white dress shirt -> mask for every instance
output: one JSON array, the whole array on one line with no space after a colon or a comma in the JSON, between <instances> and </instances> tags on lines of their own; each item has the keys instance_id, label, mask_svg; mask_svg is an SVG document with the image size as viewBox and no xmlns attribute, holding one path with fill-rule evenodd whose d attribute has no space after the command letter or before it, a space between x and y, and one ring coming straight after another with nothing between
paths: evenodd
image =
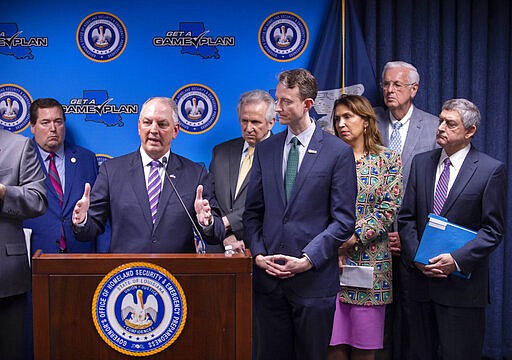
<instances>
[{"instance_id":1,"label":"white dress shirt","mask_svg":"<svg viewBox=\"0 0 512 360\"><path fill-rule=\"evenodd\" d=\"M294 135L289 128L285 141L283 155L282 172L283 180L286 172L288 156L291 146L291 140L293 137L297 137L300 143L298 147L299 152L299 156L298 171L300 171L300 167L305 154L316 127L315 122L314 124L313 120L308 128L298 135Z\"/></svg>"}]
</instances>

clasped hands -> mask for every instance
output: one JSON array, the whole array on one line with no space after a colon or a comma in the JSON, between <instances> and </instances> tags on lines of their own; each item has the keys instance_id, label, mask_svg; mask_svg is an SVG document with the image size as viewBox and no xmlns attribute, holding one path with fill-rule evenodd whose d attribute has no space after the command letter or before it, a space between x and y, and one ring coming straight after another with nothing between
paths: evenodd
<instances>
[{"instance_id":1,"label":"clasped hands","mask_svg":"<svg viewBox=\"0 0 512 360\"><path fill-rule=\"evenodd\" d=\"M429 259L429 264L427 265L415 262L415 265L424 275L428 277L445 279L449 275L456 270L455 262L452 256L448 253L444 253L437 256L433 258Z\"/></svg>"},{"instance_id":2,"label":"clasped hands","mask_svg":"<svg viewBox=\"0 0 512 360\"><path fill-rule=\"evenodd\" d=\"M265 270L267 274L282 279L290 278L299 273L304 272L312 268L311 262L305 257L298 258L296 257L279 254L265 256L260 254L256 256L255 263L261 268Z\"/></svg>"}]
</instances>

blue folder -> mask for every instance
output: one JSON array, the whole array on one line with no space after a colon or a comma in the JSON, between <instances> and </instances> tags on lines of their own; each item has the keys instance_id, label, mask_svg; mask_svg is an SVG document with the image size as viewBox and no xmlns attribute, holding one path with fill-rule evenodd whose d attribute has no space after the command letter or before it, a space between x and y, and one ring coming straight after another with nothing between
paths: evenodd
<instances>
[{"instance_id":1,"label":"blue folder","mask_svg":"<svg viewBox=\"0 0 512 360\"><path fill-rule=\"evenodd\" d=\"M418 248L414 261L423 264L429 264L429 259L434 257L443 253L450 253L460 248L476 237L477 232L461 226L451 223L445 218L431 213L429 215L429 219ZM466 275L459 272L455 272L452 274L466 278L470 278L470 274Z\"/></svg>"}]
</instances>

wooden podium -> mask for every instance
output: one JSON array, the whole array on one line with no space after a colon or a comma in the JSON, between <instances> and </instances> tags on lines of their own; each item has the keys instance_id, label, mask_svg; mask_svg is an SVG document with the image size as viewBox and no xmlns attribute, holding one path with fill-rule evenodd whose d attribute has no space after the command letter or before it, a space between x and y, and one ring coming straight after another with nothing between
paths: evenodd
<instances>
[{"instance_id":1,"label":"wooden podium","mask_svg":"<svg viewBox=\"0 0 512 360\"><path fill-rule=\"evenodd\" d=\"M124 354L114 349L101 338L94 325L92 315L92 299L97 288L104 276L119 266L132 262L144 262L160 266L172 274L182 287L187 303L187 318L183 330L175 342L161 352L148 356L147 359L178 359L182 360L213 359L225 360L230 359L251 360L252 303L252 256L236 255L227 258L222 254L44 254L37 251L32 260L34 321L34 347L36 360L103 359L125 359L136 357Z\"/></svg>"}]
</instances>

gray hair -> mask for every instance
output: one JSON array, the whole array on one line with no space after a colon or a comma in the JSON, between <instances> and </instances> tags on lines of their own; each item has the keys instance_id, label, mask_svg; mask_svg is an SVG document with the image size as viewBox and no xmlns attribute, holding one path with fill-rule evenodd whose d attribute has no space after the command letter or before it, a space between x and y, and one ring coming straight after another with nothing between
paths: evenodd
<instances>
[{"instance_id":1,"label":"gray hair","mask_svg":"<svg viewBox=\"0 0 512 360\"><path fill-rule=\"evenodd\" d=\"M382 80L384 80L384 78L386 70L396 68L404 68L408 70L408 80L410 84L415 83L419 85L420 78L419 74L417 70L413 65L403 61L393 61L385 64L385 65L382 72Z\"/></svg>"},{"instance_id":2,"label":"gray hair","mask_svg":"<svg viewBox=\"0 0 512 360\"><path fill-rule=\"evenodd\" d=\"M468 100L463 98L459 98L457 99L452 99L448 100L443 103L442 110L454 111L458 112L466 130L472 126L479 127L481 118L480 112L478 108L475 104Z\"/></svg>"},{"instance_id":3,"label":"gray hair","mask_svg":"<svg viewBox=\"0 0 512 360\"><path fill-rule=\"evenodd\" d=\"M236 109L239 119L242 106L249 104L257 104L262 102L267 105L265 116L267 123L271 122L275 117L275 105L274 100L269 93L262 90L254 90L243 93L240 97Z\"/></svg>"},{"instance_id":4,"label":"gray hair","mask_svg":"<svg viewBox=\"0 0 512 360\"><path fill-rule=\"evenodd\" d=\"M171 107L173 124L178 124L179 120L178 119L178 110L177 106L175 102L172 98L166 97L149 97L143 104L140 113L141 114L143 113L144 109L148 103L154 100L161 101L166 103Z\"/></svg>"}]
</instances>

